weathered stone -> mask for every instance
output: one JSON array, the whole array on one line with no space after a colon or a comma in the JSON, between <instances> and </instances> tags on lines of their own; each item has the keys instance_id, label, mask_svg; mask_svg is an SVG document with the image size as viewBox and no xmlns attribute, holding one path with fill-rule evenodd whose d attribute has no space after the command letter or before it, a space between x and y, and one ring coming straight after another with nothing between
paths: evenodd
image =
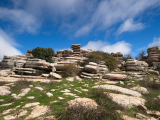
<instances>
[{"instance_id":1,"label":"weathered stone","mask_svg":"<svg viewBox=\"0 0 160 120\"><path fill-rule=\"evenodd\" d=\"M41 87L34 87L37 89L41 91L43 91L43 88Z\"/></svg>"},{"instance_id":2,"label":"weathered stone","mask_svg":"<svg viewBox=\"0 0 160 120\"><path fill-rule=\"evenodd\" d=\"M120 74L106 74L102 77L105 79L114 80L126 80L127 76L128 75Z\"/></svg>"},{"instance_id":3,"label":"weathered stone","mask_svg":"<svg viewBox=\"0 0 160 120\"><path fill-rule=\"evenodd\" d=\"M51 70L53 68L52 64L49 63L44 60L38 59L29 59L26 63L25 68L34 68L46 70Z\"/></svg>"},{"instance_id":4,"label":"weathered stone","mask_svg":"<svg viewBox=\"0 0 160 120\"><path fill-rule=\"evenodd\" d=\"M126 95L118 94L105 92L106 95L110 97L113 101L120 105L124 107L129 107L130 108L134 106L138 106L142 104L143 106L145 103L145 99L137 97L130 96Z\"/></svg>"},{"instance_id":5,"label":"weathered stone","mask_svg":"<svg viewBox=\"0 0 160 120\"><path fill-rule=\"evenodd\" d=\"M12 74L12 71L10 70L1 70L0 73L1 78L2 77L6 77Z\"/></svg>"},{"instance_id":6,"label":"weathered stone","mask_svg":"<svg viewBox=\"0 0 160 120\"><path fill-rule=\"evenodd\" d=\"M159 75L159 72L154 70L148 70L148 73L156 75Z\"/></svg>"},{"instance_id":7,"label":"weathered stone","mask_svg":"<svg viewBox=\"0 0 160 120\"><path fill-rule=\"evenodd\" d=\"M136 116L138 119L145 120L158 120L156 119L155 118L146 116L140 113L137 113Z\"/></svg>"},{"instance_id":8,"label":"weathered stone","mask_svg":"<svg viewBox=\"0 0 160 120\"><path fill-rule=\"evenodd\" d=\"M60 75L56 73L51 72L50 74L50 78L51 77L58 79L62 79L61 75Z\"/></svg>"},{"instance_id":9,"label":"weathered stone","mask_svg":"<svg viewBox=\"0 0 160 120\"><path fill-rule=\"evenodd\" d=\"M94 74L98 72L98 67L97 66L87 65L86 64L85 69L86 71L90 73L93 73Z\"/></svg>"},{"instance_id":10,"label":"weathered stone","mask_svg":"<svg viewBox=\"0 0 160 120\"><path fill-rule=\"evenodd\" d=\"M51 110L49 108L48 106L41 106L37 105L36 108L35 106L31 112L31 114L27 117L24 119L32 119L38 117L42 115L44 115Z\"/></svg>"},{"instance_id":11,"label":"weathered stone","mask_svg":"<svg viewBox=\"0 0 160 120\"><path fill-rule=\"evenodd\" d=\"M36 102L32 103L28 103L24 106L22 107L25 108L31 107L41 104L39 102Z\"/></svg>"},{"instance_id":12,"label":"weathered stone","mask_svg":"<svg viewBox=\"0 0 160 120\"><path fill-rule=\"evenodd\" d=\"M139 92L135 91L125 88L113 85L97 85L99 86L95 86L91 88L103 89L114 90L120 92L124 94L128 94L136 97L141 97L142 96Z\"/></svg>"},{"instance_id":13,"label":"weathered stone","mask_svg":"<svg viewBox=\"0 0 160 120\"><path fill-rule=\"evenodd\" d=\"M147 114L154 115L152 116L160 117L160 112L158 111L153 111L147 110L147 112L146 110Z\"/></svg>"},{"instance_id":14,"label":"weathered stone","mask_svg":"<svg viewBox=\"0 0 160 120\"><path fill-rule=\"evenodd\" d=\"M10 87L6 86L0 86L0 96L8 95L11 94Z\"/></svg>"},{"instance_id":15,"label":"weathered stone","mask_svg":"<svg viewBox=\"0 0 160 120\"><path fill-rule=\"evenodd\" d=\"M69 105L68 107L77 107L81 106L87 109L97 109L98 104L93 100L89 98L76 98L78 99L71 100L67 102Z\"/></svg>"},{"instance_id":16,"label":"weathered stone","mask_svg":"<svg viewBox=\"0 0 160 120\"><path fill-rule=\"evenodd\" d=\"M27 110L22 110L24 109L18 111L14 114L9 115L5 116L4 115L4 119L7 120L17 119L22 116L26 115L28 112Z\"/></svg>"},{"instance_id":17,"label":"weathered stone","mask_svg":"<svg viewBox=\"0 0 160 120\"><path fill-rule=\"evenodd\" d=\"M143 87L134 87L129 89L136 91L137 91L144 94L148 94L149 93L147 89Z\"/></svg>"},{"instance_id":18,"label":"weathered stone","mask_svg":"<svg viewBox=\"0 0 160 120\"><path fill-rule=\"evenodd\" d=\"M66 78L66 80L71 82L74 81L74 77L70 77Z\"/></svg>"},{"instance_id":19,"label":"weathered stone","mask_svg":"<svg viewBox=\"0 0 160 120\"><path fill-rule=\"evenodd\" d=\"M46 94L48 97L52 97L54 95L51 93L46 93Z\"/></svg>"}]
</instances>

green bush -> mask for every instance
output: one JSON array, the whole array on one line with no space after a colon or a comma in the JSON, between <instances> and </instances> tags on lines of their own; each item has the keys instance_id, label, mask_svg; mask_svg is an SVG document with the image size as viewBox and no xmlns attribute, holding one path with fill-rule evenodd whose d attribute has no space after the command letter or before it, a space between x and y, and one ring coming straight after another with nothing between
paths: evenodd
<instances>
[{"instance_id":1,"label":"green bush","mask_svg":"<svg viewBox=\"0 0 160 120\"><path fill-rule=\"evenodd\" d=\"M55 53L53 49L51 48L44 48L38 47L34 49L33 48L32 53L33 57L36 58L46 60L48 62L53 63L52 57L56 56L55 55Z\"/></svg>"},{"instance_id":2,"label":"green bush","mask_svg":"<svg viewBox=\"0 0 160 120\"><path fill-rule=\"evenodd\" d=\"M99 63L102 61L105 61L106 66L111 70L115 69L116 67L117 69L118 60L112 56L108 53L101 51L96 51L92 52L89 56L88 54L88 62L92 62Z\"/></svg>"}]
</instances>

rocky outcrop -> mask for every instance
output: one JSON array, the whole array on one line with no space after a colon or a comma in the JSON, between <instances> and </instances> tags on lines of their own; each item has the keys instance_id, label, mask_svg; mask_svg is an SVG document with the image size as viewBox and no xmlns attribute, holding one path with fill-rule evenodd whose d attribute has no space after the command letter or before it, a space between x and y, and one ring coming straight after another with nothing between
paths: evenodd
<instances>
[{"instance_id":1,"label":"rocky outcrop","mask_svg":"<svg viewBox=\"0 0 160 120\"><path fill-rule=\"evenodd\" d=\"M144 61L140 61L132 59L128 59L125 64L124 67L125 65L125 70L130 71L143 71L147 66L148 68L148 64Z\"/></svg>"},{"instance_id":2,"label":"rocky outcrop","mask_svg":"<svg viewBox=\"0 0 160 120\"><path fill-rule=\"evenodd\" d=\"M24 67L25 64L27 59L33 58L30 56L27 55L29 54L25 54L23 55L8 56L4 55L4 57L2 61L1 62L1 67L4 69L10 69L14 67Z\"/></svg>"},{"instance_id":3,"label":"rocky outcrop","mask_svg":"<svg viewBox=\"0 0 160 120\"><path fill-rule=\"evenodd\" d=\"M160 56L159 51L159 47L157 46L153 46L155 47L151 47L147 49L148 57L148 59L152 59L152 62L159 62L159 56L160 58L159 54Z\"/></svg>"},{"instance_id":4,"label":"rocky outcrop","mask_svg":"<svg viewBox=\"0 0 160 120\"><path fill-rule=\"evenodd\" d=\"M73 52L73 50L67 49L58 51L57 50L56 57L69 57Z\"/></svg>"},{"instance_id":5,"label":"rocky outcrop","mask_svg":"<svg viewBox=\"0 0 160 120\"><path fill-rule=\"evenodd\" d=\"M26 63L25 68L33 68L47 70L51 70L54 66L54 65L47 62L45 61L47 60L37 59L29 59Z\"/></svg>"},{"instance_id":6,"label":"rocky outcrop","mask_svg":"<svg viewBox=\"0 0 160 120\"><path fill-rule=\"evenodd\" d=\"M123 54L121 52L117 52L116 54L116 52L112 52L111 55L117 59L119 64L118 63L118 67L121 67L123 64Z\"/></svg>"}]
</instances>

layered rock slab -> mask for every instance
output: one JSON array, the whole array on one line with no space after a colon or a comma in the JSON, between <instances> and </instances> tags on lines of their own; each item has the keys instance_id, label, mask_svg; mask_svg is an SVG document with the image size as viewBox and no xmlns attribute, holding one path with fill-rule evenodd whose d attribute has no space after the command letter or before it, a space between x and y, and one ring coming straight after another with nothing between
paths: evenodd
<instances>
[{"instance_id":1,"label":"layered rock slab","mask_svg":"<svg viewBox=\"0 0 160 120\"><path fill-rule=\"evenodd\" d=\"M129 107L130 108L134 106L144 105L145 103L145 99L137 97L136 97L125 95L112 93L104 92L107 96L109 96L112 100L113 101L120 105L124 107Z\"/></svg>"},{"instance_id":2,"label":"layered rock slab","mask_svg":"<svg viewBox=\"0 0 160 120\"><path fill-rule=\"evenodd\" d=\"M110 85L97 85L99 86L95 86L91 88L103 89L110 90L114 90L120 92L124 94L128 94L136 97L141 97L142 96L141 93L140 93L136 91L131 90L126 88L118 87L120 86Z\"/></svg>"}]
</instances>

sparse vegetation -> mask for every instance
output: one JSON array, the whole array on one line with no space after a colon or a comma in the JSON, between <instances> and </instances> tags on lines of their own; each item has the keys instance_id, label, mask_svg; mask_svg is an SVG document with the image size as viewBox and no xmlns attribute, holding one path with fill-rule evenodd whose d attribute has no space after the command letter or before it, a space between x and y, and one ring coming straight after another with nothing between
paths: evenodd
<instances>
[{"instance_id":1,"label":"sparse vegetation","mask_svg":"<svg viewBox=\"0 0 160 120\"><path fill-rule=\"evenodd\" d=\"M135 58L137 59L135 60L141 60L139 61L143 60L143 59L145 55L145 51L142 51L142 52L138 54Z\"/></svg>"},{"instance_id":2,"label":"sparse vegetation","mask_svg":"<svg viewBox=\"0 0 160 120\"><path fill-rule=\"evenodd\" d=\"M112 56L108 53L106 53L102 51L94 51L96 52L92 52L88 57L88 62L94 62L98 63L102 61L105 61L106 66L111 70L115 69L116 67L117 69L118 60Z\"/></svg>"},{"instance_id":3,"label":"sparse vegetation","mask_svg":"<svg viewBox=\"0 0 160 120\"><path fill-rule=\"evenodd\" d=\"M44 48L38 47L32 50L32 54L34 57L35 58L46 60L48 62L53 63L54 61L53 62L52 57L56 56L55 55L55 53L53 49L51 48Z\"/></svg>"},{"instance_id":4,"label":"sparse vegetation","mask_svg":"<svg viewBox=\"0 0 160 120\"><path fill-rule=\"evenodd\" d=\"M130 54L128 54L124 56L123 59L125 62L129 59L133 59L132 55Z\"/></svg>"},{"instance_id":5,"label":"sparse vegetation","mask_svg":"<svg viewBox=\"0 0 160 120\"><path fill-rule=\"evenodd\" d=\"M74 64L65 64L65 65L61 67L62 73L63 71L62 76L65 77L72 77L76 76L79 72L79 71L78 67Z\"/></svg>"}]
</instances>

